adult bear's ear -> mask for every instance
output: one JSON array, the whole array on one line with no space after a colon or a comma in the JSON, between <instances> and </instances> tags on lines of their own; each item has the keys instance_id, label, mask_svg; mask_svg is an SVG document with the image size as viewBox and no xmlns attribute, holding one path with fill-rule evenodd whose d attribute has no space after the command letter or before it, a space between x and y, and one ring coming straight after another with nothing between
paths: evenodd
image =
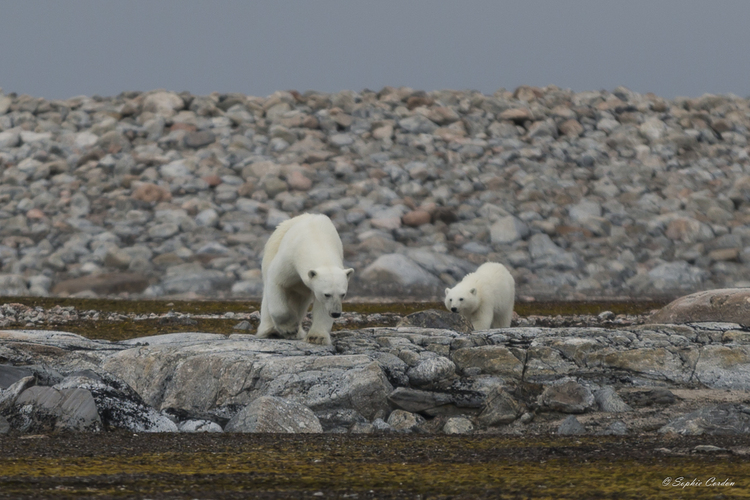
<instances>
[{"instance_id":1,"label":"adult bear's ear","mask_svg":"<svg viewBox=\"0 0 750 500\"><path fill-rule=\"evenodd\" d=\"M347 277L348 280L352 274L353 274L354 270L353 268L350 268L345 270L345 273Z\"/></svg>"},{"instance_id":2,"label":"adult bear's ear","mask_svg":"<svg viewBox=\"0 0 750 500\"><path fill-rule=\"evenodd\" d=\"M445 295L447 296L449 294L450 290L450 288L445 288Z\"/></svg>"},{"instance_id":3,"label":"adult bear's ear","mask_svg":"<svg viewBox=\"0 0 750 500\"><path fill-rule=\"evenodd\" d=\"M314 270L310 270L308 273L308 277L311 279L313 279L317 274L318 273Z\"/></svg>"},{"instance_id":4,"label":"adult bear's ear","mask_svg":"<svg viewBox=\"0 0 750 500\"><path fill-rule=\"evenodd\" d=\"M472 295L476 295L477 293L477 292L476 288L472 288L470 291L470 292Z\"/></svg>"}]
</instances>

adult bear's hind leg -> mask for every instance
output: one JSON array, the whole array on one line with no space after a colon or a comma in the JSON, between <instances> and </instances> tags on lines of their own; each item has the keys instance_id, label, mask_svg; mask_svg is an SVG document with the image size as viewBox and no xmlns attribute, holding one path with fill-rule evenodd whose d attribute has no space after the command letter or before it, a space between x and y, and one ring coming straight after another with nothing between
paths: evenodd
<instances>
[{"instance_id":1,"label":"adult bear's hind leg","mask_svg":"<svg viewBox=\"0 0 750 500\"><path fill-rule=\"evenodd\" d=\"M264 293L261 304L260 324L257 329L256 336L260 338L268 338L275 332L275 328L268 306L268 295Z\"/></svg>"},{"instance_id":2,"label":"adult bear's hind leg","mask_svg":"<svg viewBox=\"0 0 750 500\"><path fill-rule=\"evenodd\" d=\"M268 312L275 329L279 335L285 338L297 338L300 326L300 319L298 315L298 304L295 299L295 294L291 293L287 293L279 287L271 287L268 304Z\"/></svg>"}]
</instances>

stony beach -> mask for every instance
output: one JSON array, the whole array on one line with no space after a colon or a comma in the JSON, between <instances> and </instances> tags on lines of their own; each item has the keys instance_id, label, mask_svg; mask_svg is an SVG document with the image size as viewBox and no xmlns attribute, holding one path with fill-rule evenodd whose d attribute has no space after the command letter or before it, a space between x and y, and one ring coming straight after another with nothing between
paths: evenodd
<instances>
[{"instance_id":1,"label":"stony beach","mask_svg":"<svg viewBox=\"0 0 750 500\"><path fill-rule=\"evenodd\" d=\"M158 90L56 100L0 93L0 294L41 296L200 297L224 298L261 296L260 261L265 240L278 222L306 211L330 215L344 242L346 263L356 269L351 288L354 295L441 298L442 290L488 259L508 265L516 280L519 298L661 297L749 283L750 201L749 100L730 95L669 99L627 90L574 92L553 87L522 87L489 95L468 91L422 91L399 87L335 93L280 91L265 98L234 94L195 95Z\"/></svg>"}]
</instances>

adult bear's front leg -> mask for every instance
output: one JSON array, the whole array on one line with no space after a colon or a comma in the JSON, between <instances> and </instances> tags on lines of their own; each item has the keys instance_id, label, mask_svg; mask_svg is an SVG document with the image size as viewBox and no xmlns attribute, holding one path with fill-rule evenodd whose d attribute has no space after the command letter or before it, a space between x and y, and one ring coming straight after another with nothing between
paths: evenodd
<instances>
[{"instance_id":1,"label":"adult bear's front leg","mask_svg":"<svg viewBox=\"0 0 750 500\"><path fill-rule=\"evenodd\" d=\"M333 323L333 319L328 312L323 304L319 303L316 299L313 303L312 320L312 324L305 340L309 343L321 345L332 345L330 333Z\"/></svg>"}]
</instances>

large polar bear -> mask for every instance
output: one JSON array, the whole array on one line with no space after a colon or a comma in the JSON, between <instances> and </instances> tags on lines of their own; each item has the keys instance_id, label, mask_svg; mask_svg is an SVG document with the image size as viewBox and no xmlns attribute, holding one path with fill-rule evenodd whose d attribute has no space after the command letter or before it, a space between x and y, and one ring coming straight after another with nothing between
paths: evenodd
<instances>
[{"instance_id":1,"label":"large polar bear","mask_svg":"<svg viewBox=\"0 0 750 500\"><path fill-rule=\"evenodd\" d=\"M315 344L331 345L330 333L334 318L338 318L342 311L342 301L348 289L348 280L354 269L343 269L343 247L339 236L332 222L327 216L318 214L304 214L280 223L265 245L262 263L263 293L261 307L261 318L256 336L263 338L276 334L286 338L295 338ZM301 322L312 302L312 323L309 332L305 335Z\"/></svg>"},{"instance_id":2,"label":"large polar bear","mask_svg":"<svg viewBox=\"0 0 750 500\"><path fill-rule=\"evenodd\" d=\"M459 313L471 322L475 330L486 330L492 328L506 328L510 326L513 311L515 292L515 281L504 265L497 263L489 262L482 265L473 273L467 274L462 281L452 288L446 288L445 306L450 311Z\"/></svg>"}]
</instances>

